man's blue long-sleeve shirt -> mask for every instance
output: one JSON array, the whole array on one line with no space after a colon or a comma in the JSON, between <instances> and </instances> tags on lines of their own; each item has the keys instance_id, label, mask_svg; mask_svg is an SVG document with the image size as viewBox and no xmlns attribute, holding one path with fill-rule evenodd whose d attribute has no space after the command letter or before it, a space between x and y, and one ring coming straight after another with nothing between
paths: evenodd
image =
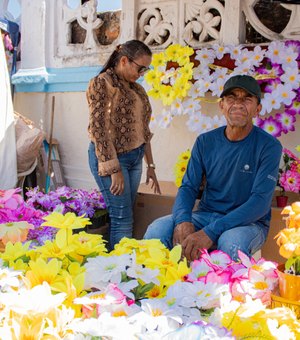
<instances>
[{"instance_id":1,"label":"man's blue long-sleeve shirt","mask_svg":"<svg viewBox=\"0 0 300 340\"><path fill-rule=\"evenodd\" d=\"M225 231L235 227L258 222L268 226L271 216L271 203L273 194L277 181L279 164L281 156L282 147L279 141L255 125L249 135L244 140L233 142L228 140L225 135L225 126L200 135L193 146L191 157L173 208L173 218L176 225L182 222L192 222L192 212L200 187L203 174L206 178L206 185L198 209L202 211L217 212L225 216L204 227L205 233L216 243L220 235Z\"/></svg>"}]
</instances>

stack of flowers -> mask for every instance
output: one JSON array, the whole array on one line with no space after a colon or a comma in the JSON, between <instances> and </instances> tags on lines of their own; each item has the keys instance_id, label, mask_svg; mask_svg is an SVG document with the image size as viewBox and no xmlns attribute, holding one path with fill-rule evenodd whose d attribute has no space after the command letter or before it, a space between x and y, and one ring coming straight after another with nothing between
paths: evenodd
<instances>
[{"instance_id":1,"label":"stack of flowers","mask_svg":"<svg viewBox=\"0 0 300 340\"><path fill-rule=\"evenodd\" d=\"M281 190L282 196L287 191L298 193L300 192L300 159L296 155L286 148L283 148L283 166L279 170L279 182L278 184ZM296 148L297 151L300 151L300 144Z\"/></svg>"},{"instance_id":2,"label":"stack of flowers","mask_svg":"<svg viewBox=\"0 0 300 340\"><path fill-rule=\"evenodd\" d=\"M72 212L79 216L84 215L89 218L101 216L107 213L105 203L102 194L96 190L88 191L80 189L76 189L64 186L52 191L47 194L42 191L38 187L30 189L26 194L28 198L26 203L33 208L47 212L57 211L63 213Z\"/></svg>"},{"instance_id":3,"label":"stack of flowers","mask_svg":"<svg viewBox=\"0 0 300 340\"><path fill-rule=\"evenodd\" d=\"M153 68L145 77L145 87L149 86L148 94L155 99L160 100L165 108L161 114L152 117L151 123L166 129L177 115L188 115L187 125L190 131L200 134L226 124L224 117L219 115L211 116L205 114L202 109L201 103L216 103L222 91L225 81L231 76L241 74L248 74L254 76L260 83L263 95L262 102L262 110L259 117L255 120L255 124L276 137L295 130L296 115L300 113L300 75L299 71L300 57L300 41L273 41L266 46L246 47L241 45L235 46L224 46L216 44L211 47L194 50L187 46L171 45L163 52L153 56ZM207 97L208 93L216 98Z\"/></svg>"},{"instance_id":4,"label":"stack of flowers","mask_svg":"<svg viewBox=\"0 0 300 340\"><path fill-rule=\"evenodd\" d=\"M278 282L275 263L261 259L257 261L239 252L240 262L233 262L226 253L219 251L208 252L203 250L200 258L189 265L181 255L181 246L176 246L170 251L158 240L139 240L123 238L109 254L101 235L91 235L85 232L74 234L72 230L84 228L90 221L71 212L64 214L53 212L43 218L44 222L40 227L49 226L58 230L53 240L47 240L39 246L28 240L20 241L13 238L7 242L4 252L0 254L0 338L7 339L15 338L20 339L26 338L81 339L101 338L124 339L124 333L127 339L178 339L185 335L194 338L198 337L230 339L241 339L247 337L280 339L284 336L291 339L300 337L300 323L293 312L287 307L269 309L270 297Z\"/></svg>"},{"instance_id":5,"label":"stack of flowers","mask_svg":"<svg viewBox=\"0 0 300 340\"><path fill-rule=\"evenodd\" d=\"M191 156L191 152L188 148L186 151L179 154L177 160L177 161L174 167L175 179L175 185L178 187L180 187L182 182L182 180L187 168L188 162Z\"/></svg>"},{"instance_id":6,"label":"stack of flowers","mask_svg":"<svg viewBox=\"0 0 300 340\"><path fill-rule=\"evenodd\" d=\"M289 206L285 207L282 212L283 215L288 215L286 219L286 228L280 231L276 236L280 255L287 259L285 263L285 269L287 273L294 275L300 275L300 202L294 202Z\"/></svg>"}]
</instances>

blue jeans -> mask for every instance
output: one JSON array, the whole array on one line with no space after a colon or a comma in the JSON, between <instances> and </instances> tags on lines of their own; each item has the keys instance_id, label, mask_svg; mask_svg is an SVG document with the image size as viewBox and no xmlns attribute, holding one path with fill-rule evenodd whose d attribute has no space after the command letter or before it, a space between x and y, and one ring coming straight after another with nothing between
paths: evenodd
<instances>
[{"instance_id":1,"label":"blue jeans","mask_svg":"<svg viewBox=\"0 0 300 340\"><path fill-rule=\"evenodd\" d=\"M118 158L124 178L124 190L122 195L114 195L110 192L111 180L111 176L98 176L98 160L95 153L95 145L91 142L89 146L88 155L89 153L89 165L92 173L102 194L107 207L110 219L110 249L113 249L115 244L116 244L124 237L132 238L133 228L133 208L142 173L142 162L144 154L144 145L141 146L129 152L118 155Z\"/></svg>"},{"instance_id":2,"label":"blue jeans","mask_svg":"<svg viewBox=\"0 0 300 340\"><path fill-rule=\"evenodd\" d=\"M266 240L268 234L269 226L253 223L251 225L232 228L224 232L219 238L216 246L218 250L221 250L227 253L234 261L238 260L238 250L240 250L248 256L252 255L262 247ZM160 239L165 246L170 249L174 246L172 241L175 224L172 215L167 215L156 220L148 226L148 228L144 236L144 239ZM192 213L192 222L194 225L197 232L210 223L223 216L222 214L196 211Z\"/></svg>"}]
</instances>

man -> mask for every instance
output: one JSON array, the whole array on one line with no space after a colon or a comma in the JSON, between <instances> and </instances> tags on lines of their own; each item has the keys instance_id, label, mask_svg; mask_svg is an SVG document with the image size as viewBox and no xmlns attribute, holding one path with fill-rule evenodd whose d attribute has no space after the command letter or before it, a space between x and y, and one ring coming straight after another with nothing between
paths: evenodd
<instances>
[{"instance_id":1,"label":"man","mask_svg":"<svg viewBox=\"0 0 300 340\"><path fill-rule=\"evenodd\" d=\"M282 148L280 142L261 129L253 125L252 119L257 116L261 109L261 92L259 84L253 77L245 75L237 75L228 79L224 86L219 106L227 121L227 125L200 135L193 146L191 157L181 186L178 191L171 215L157 219L148 227L144 239L159 238L169 249L177 244L181 244L184 256L191 261L198 258L200 249L219 249L229 254L233 260L238 260L238 249L250 256L259 250L266 240L270 224L272 196L276 185ZM207 178L205 188L197 209L193 210L203 176Z\"/></svg>"}]
</instances>

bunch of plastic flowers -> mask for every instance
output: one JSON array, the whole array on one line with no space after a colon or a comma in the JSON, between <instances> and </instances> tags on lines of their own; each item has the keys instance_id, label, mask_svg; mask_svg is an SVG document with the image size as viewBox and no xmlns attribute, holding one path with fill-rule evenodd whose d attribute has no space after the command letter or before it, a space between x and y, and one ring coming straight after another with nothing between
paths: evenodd
<instances>
[{"instance_id":1,"label":"bunch of plastic flowers","mask_svg":"<svg viewBox=\"0 0 300 340\"><path fill-rule=\"evenodd\" d=\"M4 245L9 241L17 242L18 241L22 242L29 239L35 239L35 242L39 243L41 241L40 236L43 240L52 239L56 231L50 227L44 227L40 231L40 226L43 222L43 218L46 214L45 212L35 209L27 205L20 193L21 189L17 187L16 189L4 190L0 190L0 238Z\"/></svg>"},{"instance_id":2,"label":"bunch of plastic flowers","mask_svg":"<svg viewBox=\"0 0 300 340\"><path fill-rule=\"evenodd\" d=\"M283 166L279 170L279 179L278 184L281 189L282 195L286 191L292 191L290 192L300 193L300 159L289 150L285 148L283 150ZM296 148L297 151L300 151L300 144Z\"/></svg>"},{"instance_id":3,"label":"bunch of plastic flowers","mask_svg":"<svg viewBox=\"0 0 300 340\"><path fill-rule=\"evenodd\" d=\"M188 148L187 150L179 154L177 161L174 167L175 179L175 183L177 187L180 187L182 182L183 177L186 171L189 160L191 156L191 152Z\"/></svg>"},{"instance_id":4,"label":"bunch of plastic flowers","mask_svg":"<svg viewBox=\"0 0 300 340\"><path fill-rule=\"evenodd\" d=\"M72 188L64 186L52 191L47 194L42 191L37 187L30 189L26 194L28 198L26 203L33 208L48 212L56 211L65 214L68 212L72 212L79 216L84 215L89 218L102 216L107 213L106 208L102 194L96 190L89 192L85 190Z\"/></svg>"},{"instance_id":5,"label":"bunch of plastic flowers","mask_svg":"<svg viewBox=\"0 0 300 340\"><path fill-rule=\"evenodd\" d=\"M276 236L280 255L287 259L285 263L285 269L289 274L296 275L300 275L300 202L295 202L290 205L284 208L281 214L288 215L286 219L286 228L280 231Z\"/></svg>"}]
</instances>

